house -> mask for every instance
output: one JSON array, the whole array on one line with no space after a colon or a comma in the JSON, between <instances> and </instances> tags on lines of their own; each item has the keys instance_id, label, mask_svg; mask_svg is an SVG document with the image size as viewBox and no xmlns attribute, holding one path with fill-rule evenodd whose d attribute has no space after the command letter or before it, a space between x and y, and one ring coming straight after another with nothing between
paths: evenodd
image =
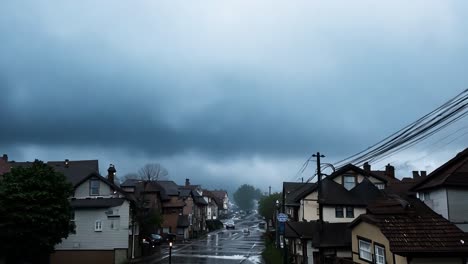
<instances>
[{"instance_id":1,"label":"house","mask_svg":"<svg viewBox=\"0 0 468 264\"><path fill-rule=\"evenodd\" d=\"M190 179L186 179L185 185L178 187L182 190L189 190L191 196L193 200L192 213L191 221L191 238L197 237L207 231L206 222L207 218L208 202L203 196L203 191L199 185L190 185Z\"/></svg>"},{"instance_id":2,"label":"house","mask_svg":"<svg viewBox=\"0 0 468 264\"><path fill-rule=\"evenodd\" d=\"M459 153L453 158L419 181L411 190L417 193L417 197L437 213L441 215L453 223L466 232L468 232L468 148Z\"/></svg>"},{"instance_id":3,"label":"house","mask_svg":"<svg viewBox=\"0 0 468 264\"><path fill-rule=\"evenodd\" d=\"M116 171L112 164L108 169L107 179L99 174L98 160L91 160L71 161L67 159L63 161L50 161L46 163L56 171L63 173L69 182L73 185L74 191L73 195L70 199L70 203L73 210L72 220L75 225L75 234L71 234L55 247L55 251L51 256L51 263L120 263L128 259L131 254L129 243L129 231L131 223L130 206L131 201L119 187L114 184L114 179ZM31 166L31 162L9 162L10 167Z\"/></svg>"},{"instance_id":4,"label":"house","mask_svg":"<svg viewBox=\"0 0 468 264\"><path fill-rule=\"evenodd\" d=\"M352 243L353 261L357 263L398 264L439 263L443 264L457 263L462 264L466 263L468 255L468 236L456 226L438 214L434 212L422 202L415 198L408 197L404 199L396 195L390 195L379 199L368 206L367 213L362 215L350 224L352 231Z\"/></svg>"},{"instance_id":5,"label":"house","mask_svg":"<svg viewBox=\"0 0 468 264\"><path fill-rule=\"evenodd\" d=\"M227 216L229 207L229 199L227 191L221 190L212 190L211 192L216 198L218 206L218 214L219 218L224 218Z\"/></svg>"},{"instance_id":6,"label":"house","mask_svg":"<svg viewBox=\"0 0 468 264\"><path fill-rule=\"evenodd\" d=\"M316 183L291 182L283 182L282 199L282 207L283 205L282 212L286 213L291 221L299 221L299 214L300 202L297 198L304 193L314 189L316 187Z\"/></svg>"},{"instance_id":7,"label":"house","mask_svg":"<svg viewBox=\"0 0 468 264\"><path fill-rule=\"evenodd\" d=\"M179 186L175 182L171 181L157 181L157 183L161 189L162 210L163 218L163 223L161 229L161 233L177 233L178 231L179 216L182 216L184 207L186 203L183 198L179 194Z\"/></svg>"},{"instance_id":8,"label":"house","mask_svg":"<svg viewBox=\"0 0 468 264\"><path fill-rule=\"evenodd\" d=\"M219 202L222 207L222 201L219 200L211 191L207 190L204 190L202 191L204 199L206 200L208 204L207 207L207 220L214 220L218 219L219 212L218 211L219 206L218 204Z\"/></svg>"},{"instance_id":9,"label":"house","mask_svg":"<svg viewBox=\"0 0 468 264\"><path fill-rule=\"evenodd\" d=\"M344 237L343 234L351 234L346 229L346 225L362 214L366 213L366 208L369 203L382 195L382 191L392 182L397 180L391 176L374 174L369 167L365 170L352 165L348 164L316 184L306 185L296 185L296 191L293 184L285 184L284 189L288 191L284 199L288 204L284 209L297 210L297 219L307 224L298 224L312 232L309 237L302 236L300 230L296 230L294 222L288 222L285 235L287 239L289 250L295 257L297 263L321 263L328 257L352 258L351 250L350 235ZM343 230L341 237L335 234L335 230ZM391 171L393 167L389 165L386 170ZM299 210L296 209L299 202Z\"/></svg>"}]
</instances>

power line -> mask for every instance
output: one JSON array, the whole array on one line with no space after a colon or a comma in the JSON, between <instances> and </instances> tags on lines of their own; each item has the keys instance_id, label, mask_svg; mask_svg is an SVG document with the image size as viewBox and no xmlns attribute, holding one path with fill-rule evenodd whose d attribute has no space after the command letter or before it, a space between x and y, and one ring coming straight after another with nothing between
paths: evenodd
<instances>
[{"instance_id":1,"label":"power line","mask_svg":"<svg viewBox=\"0 0 468 264\"><path fill-rule=\"evenodd\" d=\"M359 165L365 161L377 161L393 155L414 145L444 129L450 125L465 117L468 113L466 110L468 107L468 103L465 102L468 100L468 88L450 100L449 100L434 110L420 118L414 122L401 129L373 145L347 158L341 160L335 163L336 167L341 167L348 163Z\"/></svg>"}]
</instances>

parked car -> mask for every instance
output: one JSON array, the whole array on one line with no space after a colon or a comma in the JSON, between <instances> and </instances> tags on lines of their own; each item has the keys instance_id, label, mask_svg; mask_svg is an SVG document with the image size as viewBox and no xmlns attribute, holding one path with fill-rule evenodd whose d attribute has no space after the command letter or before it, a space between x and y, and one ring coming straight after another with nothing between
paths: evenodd
<instances>
[{"instance_id":1,"label":"parked car","mask_svg":"<svg viewBox=\"0 0 468 264\"><path fill-rule=\"evenodd\" d=\"M226 222L226 229L235 229L235 225L233 221L230 221Z\"/></svg>"},{"instance_id":2,"label":"parked car","mask_svg":"<svg viewBox=\"0 0 468 264\"><path fill-rule=\"evenodd\" d=\"M147 237L143 238L143 244L148 244L149 246L154 248L155 246L160 245L163 240L163 239L160 235L156 234L151 234Z\"/></svg>"},{"instance_id":3,"label":"parked car","mask_svg":"<svg viewBox=\"0 0 468 264\"><path fill-rule=\"evenodd\" d=\"M172 233L163 233L162 235L163 241L168 243L170 242L174 242L176 239L177 235Z\"/></svg>"},{"instance_id":4,"label":"parked car","mask_svg":"<svg viewBox=\"0 0 468 264\"><path fill-rule=\"evenodd\" d=\"M248 228L244 228L246 229L243 229L243 234L245 235L249 235L250 234L250 230Z\"/></svg>"}]
</instances>

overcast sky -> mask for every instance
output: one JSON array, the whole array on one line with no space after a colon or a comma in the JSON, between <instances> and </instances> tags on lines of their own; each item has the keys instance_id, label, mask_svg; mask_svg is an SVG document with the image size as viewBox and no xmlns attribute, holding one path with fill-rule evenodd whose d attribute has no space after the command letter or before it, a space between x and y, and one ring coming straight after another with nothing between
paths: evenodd
<instances>
[{"instance_id":1,"label":"overcast sky","mask_svg":"<svg viewBox=\"0 0 468 264\"><path fill-rule=\"evenodd\" d=\"M0 6L0 154L5 153L17 161L32 160L99 159L102 174L110 163L114 163L120 176L137 170L148 162L160 163L169 170L171 178L180 184L187 178L208 188L225 188L232 190L242 183L248 183L266 191L271 184L274 190L280 190L282 181L311 176L312 170L298 176L297 172L312 152L320 151L326 155L325 162L333 162L364 149L434 109L468 87L468 30L468 1L405 1L274 1L270 0L196 1L1 1ZM389 161L396 166L400 176L408 176L413 169L432 170L468 145L467 128L459 124L430 143L425 143L375 165L378 170Z\"/></svg>"}]
</instances>

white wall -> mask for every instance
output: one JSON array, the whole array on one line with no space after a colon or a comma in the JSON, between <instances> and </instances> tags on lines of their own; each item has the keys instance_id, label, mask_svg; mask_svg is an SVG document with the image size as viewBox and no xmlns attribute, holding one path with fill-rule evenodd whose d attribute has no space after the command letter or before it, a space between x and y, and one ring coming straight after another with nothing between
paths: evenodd
<instances>
[{"instance_id":1,"label":"white wall","mask_svg":"<svg viewBox=\"0 0 468 264\"><path fill-rule=\"evenodd\" d=\"M299 221L306 220L306 221L317 220L319 219L319 215L317 213L318 208L317 198L318 194L316 190L301 200L301 204L298 217L299 217Z\"/></svg>"},{"instance_id":2,"label":"white wall","mask_svg":"<svg viewBox=\"0 0 468 264\"><path fill-rule=\"evenodd\" d=\"M429 193L429 199L425 199L425 201L424 201L432 210L441 215L445 218L448 219L448 206L447 195L447 191L444 187L440 189L434 190L430 192Z\"/></svg>"},{"instance_id":3,"label":"white wall","mask_svg":"<svg viewBox=\"0 0 468 264\"><path fill-rule=\"evenodd\" d=\"M468 190L464 189L456 189L450 188L446 190L448 194L449 214L450 221L456 223L465 223L465 226L468 221ZM465 227L464 230L467 228Z\"/></svg>"},{"instance_id":4,"label":"white wall","mask_svg":"<svg viewBox=\"0 0 468 264\"><path fill-rule=\"evenodd\" d=\"M95 249L106 250L117 248L128 248L129 232L129 223L130 207L128 201L124 201L124 203L120 206L110 208L96 209L76 210L75 214L76 234L70 234L68 238L64 240L54 248L58 250L74 250ZM110 209L118 209L119 218L110 218L104 213ZM94 231L95 223L96 220L102 220L102 231L98 232ZM116 221L113 219L118 219L118 225L115 229L111 229L111 221Z\"/></svg>"},{"instance_id":5,"label":"white wall","mask_svg":"<svg viewBox=\"0 0 468 264\"><path fill-rule=\"evenodd\" d=\"M75 198L90 197L90 180L87 180L78 186L75 190ZM105 183L101 181L100 182L100 191L99 196L110 196L114 193L113 192L110 187L110 186Z\"/></svg>"},{"instance_id":6,"label":"white wall","mask_svg":"<svg viewBox=\"0 0 468 264\"><path fill-rule=\"evenodd\" d=\"M361 214L365 214L367 209L363 208L359 208L355 207L354 210L354 218L346 218L346 210L345 206L344 208L344 215L345 217L341 218L336 218L335 215L335 207L328 206L324 206L323 209L324 217L324 221L327 221L331 223L344 223L351 222L355 219Z\"/></svg>"}]
</instances>

